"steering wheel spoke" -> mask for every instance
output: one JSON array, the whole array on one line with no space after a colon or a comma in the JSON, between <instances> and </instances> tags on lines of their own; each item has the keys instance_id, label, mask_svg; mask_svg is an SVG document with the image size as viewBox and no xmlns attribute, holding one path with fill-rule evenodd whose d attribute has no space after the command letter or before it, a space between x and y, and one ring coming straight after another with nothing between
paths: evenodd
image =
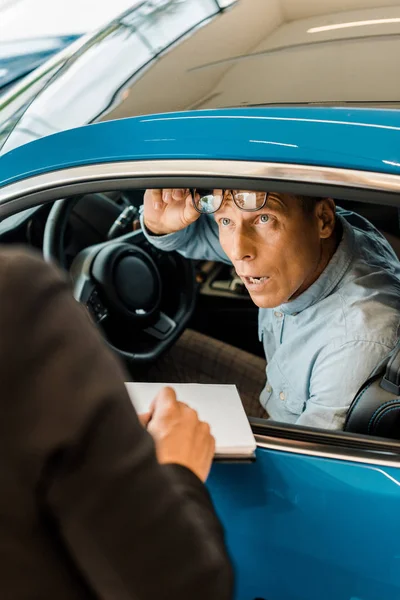
<instances>
[{"instance_id":1,"label":"steering wheel spoke","mask_svg":"<svg viewBox=\"0 0 400 600\"><path fill-rule=\"evenodd\" d=\"M154 338L158 340L164 340L168 338L173 332L177 326L176 322L163 312L160 312L157 321L151 326L143 330Z\"/></svg>"}]
</instances>

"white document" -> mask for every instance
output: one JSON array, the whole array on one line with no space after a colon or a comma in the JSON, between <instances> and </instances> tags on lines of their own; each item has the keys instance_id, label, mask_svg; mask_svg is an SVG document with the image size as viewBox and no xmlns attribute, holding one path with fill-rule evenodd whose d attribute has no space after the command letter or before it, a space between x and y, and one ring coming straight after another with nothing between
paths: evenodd
<instances>
[{"instance_id":1,"label":"white document","mask_svg":"<svg viewBox=\"0 0 400 600\"><path fill-rule=\"evenodd\" d=\"M256 442L241 401L236 385L203 384L173 384L151 383L126 383L127 391L138 414L147 412L152 401L162 387L169 386L175 390L178 400L186 403L197 411L200 419L208 423L216 442L215 457L248 458L253 456L256 448Z\"/></svg>"}]
</instances>

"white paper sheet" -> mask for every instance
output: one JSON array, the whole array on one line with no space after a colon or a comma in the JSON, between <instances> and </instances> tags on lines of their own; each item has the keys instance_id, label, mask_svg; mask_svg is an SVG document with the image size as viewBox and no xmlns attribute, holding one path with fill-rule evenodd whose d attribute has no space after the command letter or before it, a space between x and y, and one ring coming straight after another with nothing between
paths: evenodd
<instances>
[{"instance_id":1,"label":"white paper sheet","mask_svg":"<svg viewBox=\"0 0 400 600\"><path fill-rule=\"evenodd\" d=\"M186 403L197 411L200 419L209 423L212 433L216 441L216 447L215 456L246 457L252 456L256 448L255 439L243 407L236 385L203 384L178 384L156 383L133 383L127 382L126 386L131 399L138 413L147 412L148 408L160 389L165 386L171 387L176 391L178 400Z\"/></svg>"}]
</instances>

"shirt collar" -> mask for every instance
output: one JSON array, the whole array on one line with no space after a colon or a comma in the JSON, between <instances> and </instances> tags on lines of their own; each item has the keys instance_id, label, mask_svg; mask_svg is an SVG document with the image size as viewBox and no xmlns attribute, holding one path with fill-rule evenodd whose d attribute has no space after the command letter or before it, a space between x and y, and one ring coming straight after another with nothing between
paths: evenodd
<instances>
[{"instance_id":1,"label":"shirt collar","mask_svg":"<svg viewBox=\"0 0 400 600\"><path fill-rule=\"evenodd\" d=\"M306 290L294 300L281 305L278 310L286 314L296 314L321 301L328 296L341 280L348 268L353 257L353 251L355 239L355 235L352 226L341 216L337 214L337 219L341 223L343 234L338 247L328 264L317 280Z\"/></svg>"}]
</instances>

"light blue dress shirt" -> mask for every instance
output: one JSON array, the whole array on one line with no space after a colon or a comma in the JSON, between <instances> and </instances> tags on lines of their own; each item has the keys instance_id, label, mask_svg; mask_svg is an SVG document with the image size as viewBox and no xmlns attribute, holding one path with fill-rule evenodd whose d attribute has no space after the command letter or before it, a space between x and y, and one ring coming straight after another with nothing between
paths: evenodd
<instances>
[{"instance_id":1,"label":"light blue dress shirt","mask_svg":"<svg viewBox=\"0 0 400 600\"><path fill-rule=\"evenodd\" d=\"M335 253L318 280L296 299L275 308L259 310L259 336L263 343L267 361L265 386L259 400L273 420L327 429L343 429L347 411L358 390L372 371L392 350L398 339L400 314L400 263L388 242L370 222L357 214L337 208L337 218L342 224L343 236ZM220 261L231 264L219 243L217 224L212 216L202 215L196 222L184 230L164 236L152 236L142 227L148 240L159 249L167 251L175 250L189 258Z\"/></svg>"}]
</instances>

